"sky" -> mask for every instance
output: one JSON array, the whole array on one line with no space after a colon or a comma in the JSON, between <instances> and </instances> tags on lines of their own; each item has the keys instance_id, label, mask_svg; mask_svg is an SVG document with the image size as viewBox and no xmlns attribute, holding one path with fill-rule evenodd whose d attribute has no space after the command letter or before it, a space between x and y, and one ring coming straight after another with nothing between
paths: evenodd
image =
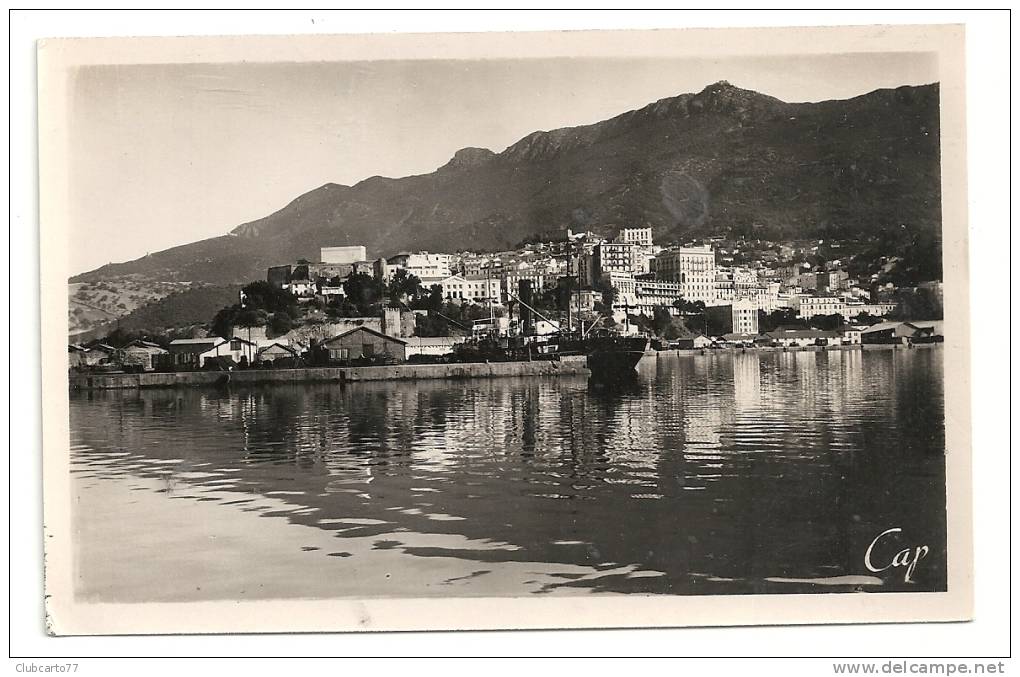
<instances>
[{"instance_id":1,"label":"sky","mask_svg":"<svg viewBox=\"0 0 1020 677\"><path fill-rule=\"evenodd\" d=\"M880 88L932 83L939 79L934 55L915 53L873 53L796 57L668 58L447 60L90 66L77 69L72 85L71 136L72 274L228 232L238 225L270 214L300 195L329 182L351 185L374 175L398 177L432 172L447 162L458 149L471 146L500 151L533 131L593 123L671 96L698 91L720 79L791 102L849 98Z\"/></svg>"}]
</instances>

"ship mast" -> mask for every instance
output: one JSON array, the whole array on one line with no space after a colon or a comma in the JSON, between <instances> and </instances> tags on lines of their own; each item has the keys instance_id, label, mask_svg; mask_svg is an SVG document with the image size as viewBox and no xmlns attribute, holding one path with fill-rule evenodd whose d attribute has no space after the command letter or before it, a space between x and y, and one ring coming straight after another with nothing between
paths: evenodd
<instances>
[{"instance_id":1,"label":"ship mast","mask_svg":"<svg viewBox=\"0 0 1020 677\"><path fill-rule=\"evenodd\" d=\"M584 252L584 247L581 243L578 253L577 278L576 282L577 292L578 320L583 332L583 322L581 319L581 309L580 305L581 293L581 276L582 272L581 268L581 257Z\"/></svg>"},{"instance_id":2,"label":"ship mast","mask_svg":"<svg viewBox=\"0 0 1020 677\"><path fill-rule=\"evenodd\" d=\"M492 302L493 302L491 284L491 278L492 258L490 257L488 265L486 267L486 296L488 300L489 318L489 326L494 335L498 336L498 331L495 326L494 314Z\"/></svg>"},{"instance_id":3,"label":"ship mast","mask_svg":"<svg viewBox=\"0 0 1020 677\"><path fill-rule=\"evenodd\" d=\"M573 244L568 237L567 252L568 305L567 310L567 331L569 332L572 327L572 318L571 303L573 299L573 291L569 288L573 273L572 268L572 256ZM577 267L580 268L580 260L578 254Z\"/></svg>"}]
</instances>

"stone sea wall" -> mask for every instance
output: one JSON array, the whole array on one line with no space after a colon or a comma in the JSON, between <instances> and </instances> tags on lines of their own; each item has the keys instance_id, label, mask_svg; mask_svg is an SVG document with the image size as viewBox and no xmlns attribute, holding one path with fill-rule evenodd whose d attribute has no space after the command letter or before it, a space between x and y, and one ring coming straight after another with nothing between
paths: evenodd
<instances>
[{"instance_id":1,"label":"stone sea wall","mask_svg":"<svg viewBox=\"0 0 1020 677\"><path fill-rule=\"evenodd\" d=\"M205 387L222 385L321 383L338 383L366 381L482 378L527 376L587 375L589 371L584 355L552 361L471 363L451 364L403 364L390 366L301 368L297 369L218 371L125 373L97 374L71 374L69 380L70 390L176 387Z\"/></svg>"}]
</instances>

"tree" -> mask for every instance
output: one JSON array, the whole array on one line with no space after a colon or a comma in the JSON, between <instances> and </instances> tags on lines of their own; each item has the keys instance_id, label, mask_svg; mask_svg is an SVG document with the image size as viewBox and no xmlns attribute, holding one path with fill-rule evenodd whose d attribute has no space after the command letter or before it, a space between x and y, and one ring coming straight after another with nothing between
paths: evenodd
<instances>
[{"instance_id":1,"label":"tree","mask_svg":"<svg viewBox=\"0 0 1020 677\"><path fill-rule=\"evenodd\" d=\"M143 339L147 339L146 335L140 332L127 330L117 327L114 331L105 336L101 341L108 345L119 348L125 347L134 340Z\"/></svg>"},{"instance_id":2,"label":"tree","mask_svg":"<svg viewBox=\"0 0 1020 677\"><path fill-rule=\"evenodd\" d=\"M274 336L279 336L288 333L293 327L292 319L288 313L281 312L273 314L269 324L269 327Z\"/></svg>"},{"instance_id":3,"label":"tree","mask_svg":"<svg viewBox=\"0 0 1020 677\"><path fill-rule=\"evenodd\" d=\"M680 336L684 327L676 321L676 319L670 312L667 306L661 305L653 308L652 328L655 334L666 339L674 339Z\"/></svg>"},{"instance_id":4,"label":"tree","mask_svg":"<svg viewBox=\"0 0 1020 677\"><path fill-rule=\"evenodd\" d=\"M673 302L673 306L683 315L704 315L706 307L704 301L689 301L681 297Z\"/></svg>"},{"instance_id":5,"label":"tree","mask_svg":"<svg viewBox=\"0 0 1020 677\"><path fill-rule=\"evenodd\" d=\"M791 308L779 309L768 314L760 310L758 314L759 320L759 331L763 333L774 331L781 326L806 327L806 323L797 316L797 312Z\"/></svg>"},{"instance_id":6,"label":"tree","mask_svg":"<svg viewBox=\"0 0 1020 677\"><path fill-rule=\"evenodd\" d=\"M262 310L272 313L279 311L296 311L297 301L293 294L266 281L255 281L242 288L244 309Z\"/></svg>"},{"instance_id":7,"label":"tree","mask_svg":"<svg viewBox=\"0 0 1020 677\"><path fill-rule=\"evenodd\" d=\"M868 312L862 312L851 318L854 324L865 325L873 325L883 321L882 317L874 315Z\"/></svg>"},{"instance_id":8,"label":"tree","mask_svg":"<svg viewBox=\"0 0 1020 677\"><path fill-rule=\"evenodd\" d=\"M326 310L327 317L335 319L349 317L357 317L361 315L358 307L345 297L337 302L328 306Z\"/></svg>"},{"instance_id":9,"label":"tree","mask_svg":"<svg viewBox=\"0 0 1020 677\"><path fill-rule=\"evenodd\" d=\"M409 298L417 297L421 292L421 280L416 276L409 274L405 269L398 269L391 278L389 282L386 286L386 294L391 304L395 306Z\"/></svg>"},{"instance_id":10,"label":"tree","mask_svg":"<svg viewBox=\"0 0 1020 677\"><path fill-rule=\"evenodd\" d=\"M808 322L811 327L827 331L831 331L836 329L844 324L844 320L841 314L831 314L829 315L816 315L808 319Z\"/></svg>"},{"instance_id":11,"label":"tree","mask_svg":"<svg viewBox=\"0 0 1020 677\"><path fill-rule=\"evenodd\" d=\"M347 299L357 307L360 313L364 315L374 314L375 306L380 303L384 291L382 283L369 274L357 272L350 275L343 283L344 291Z\"/></svg>"},{"instance_id":12,"label":"tree","mask_svg":"<svg viewBox=\"0 0 1020 677\"><path fill-rule=\"evenodd\" d=\"M615 303L618 296L618 292L617 288L611 285L608 281L601 277L593 286L593 289L602 293L603 305L611 309Z\"/></svg>"},{"instance_id":13,"label":"tree","mask_svg":"<svg viewBox=\"0 0 1020 677\"><path fill-rule=\"evenodd\" d=\"M236 304L234 305L225 307L218 311L213 320L211 326L212 331L214 335L222 337L228 337L233 331L235 324L235 318L240 310L240 306Z\"/></svg>"}]
</instances>

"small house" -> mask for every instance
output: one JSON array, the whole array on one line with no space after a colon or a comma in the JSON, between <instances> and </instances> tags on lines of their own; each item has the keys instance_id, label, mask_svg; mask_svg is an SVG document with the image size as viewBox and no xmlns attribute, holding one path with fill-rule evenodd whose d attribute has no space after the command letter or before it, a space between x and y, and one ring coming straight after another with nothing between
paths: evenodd
<instances>
[{"instance_id":1,"label":"small house","mask_svg":"<svg viewBox=\"0 0 1020 677\"><path fill-rule=\"evenodd\" d=\"M255 361L264 365L277 367L286 366L295 366L300 357L297 351L288 345L279 342L275 342L259 348L256 354Z\"/></svg>"},{"instance_id":2,"label":"small house","mask_svg":"<svg viewBox=\"0 0 1020 677\"><path fill-rule=\"evenodd\" d=\"M861 328L850 325L845 325L836 330L840 337L840 342L844 345L859 345L861 342Z\"/></svg>"},{"instance_id":3,"label":"small house","mask_svg":"<svg viewBox=\"0 0 1020 677\"><path fill-rule=\"evenodd\" d=\"M177 339L170 342L168 349L171 366L174 370L200 369L204 362L203 355L225 340L219 337L203 337L205 338Z\"/></svg>"},{"instance_id":4,"label":"small house","mask_svg":"<svg viewBox=\"0 0 1020 677\"><path fill-rule=\"evenodd\" d=\"M207 366L206 362L211 358L215 358L215 363L221 366L228 363L241 364L251 364L254 360L257 344L235 336L229 339L217 337L209 337L193 339L178 339L171 342L169 348L172 368L176 370L201 369Z\"/></svg>"},{"instance_id":5,"label":"small house","mask_svg":"<svg viewBox=\"0 0 1020 677\"><path fill-rule=\"evenodd\" d=\"M700 349L709 348L713 343L712 339L704 335L699 333L694 336L692 340L692 347L696 349Z\"/></svg>"},{"instance_id":6,"label":"small house","mask_svg":"<svg viewBox=\"0 0 1020 677\"><path fill-rule=\"evenodd\" d=\"M358 360L390 359L402 362L407 360L407 344L405 340L390 336L362 325L325 341L320 344L320 349L324 351L329 362L340 363Z\"/></svg>"},{"instance_id":7,"label":"small house","mask_svg":"<svg viewBox=\"0 0 1020 677\"><path fill-rule=\"evenodd\" d=\"M159 358L158 356L167 354L167 351L157 344L150 342L141 340L137 340L130 343L120 351L120 360L125 367L132 367L139 368L144 371L151 371L156 368Z\"/></svg>"},{"instance_id":8,"label":"small house","mask_svg":"<svg viewBox=\"0 0 1020 677\"><path fill-rule=\"evenodd\" d=\"M111 364L115 359L117 351L114 347L100 342L95 342L87 346L85 356L87 366Z\"/></svg>"}]
</instances>

